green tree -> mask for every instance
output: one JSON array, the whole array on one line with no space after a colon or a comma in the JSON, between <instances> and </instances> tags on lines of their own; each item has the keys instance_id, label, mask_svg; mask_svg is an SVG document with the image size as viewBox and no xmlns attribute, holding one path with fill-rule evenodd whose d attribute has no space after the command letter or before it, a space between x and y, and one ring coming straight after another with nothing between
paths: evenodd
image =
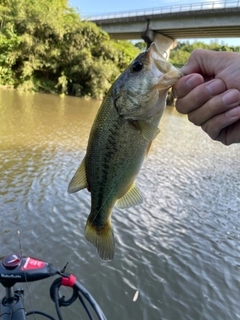
<instances>
[{"instance_id":1,"label":"green tree","mask_svg":"<svg viewBox=\"0 0 240 320\"><path fill-rule=\"evenodd\" d=\"M8 23L3 26L2 31L0 34L0 84L11 85L15 84L14 83L13 78L14 74L12 69L16 62L17 56L17 52L16 54L15 48L17 48L20 42L20 39L14 31L14 26L10 23Z\"/></svg>"},{"instance_id":2,"label":"green tree","mask_svg":"<svg viewBox=\"0 0 240 320\"><path fill-rule=\"evenodd\" d=\"M209 45L203 42L198 41L191 44L187 41L185 42L178 42L177 46L171 52L169 61L177 67L182 67L186 62L189 58L190 55L192 51L199 48L217 51L225 51L240 52L240 46L236 47L232 46L230 47L222 42L220 45L217 41L212 41Z\"/></svg>"},{"instance_id":3,"label":"green tree","mask_svg":"<svg viewBox=\"0 0 240 320\"><path fill-rule=\"evenodd\" d=\"M79 14L67 5L67 1L63 0L0 0L0 84L10 84L22 89L41 90L72 94L80 96L91 96L97 98L102 98L114 80L127 66L139 51L129 42L111 41L106 33L93 23L81 20Z\"/></svg>"},{"instance_id":4,"label":"green tree","mask_svg":"<svg viewBox=\"0 0 240 320\"><path fill-rule=\"evenodd\" d=\"M146 47L147 47L145 42L143 41L135 43L135 47L142 51L146 49Z\"/></svg>"}]
</instances>

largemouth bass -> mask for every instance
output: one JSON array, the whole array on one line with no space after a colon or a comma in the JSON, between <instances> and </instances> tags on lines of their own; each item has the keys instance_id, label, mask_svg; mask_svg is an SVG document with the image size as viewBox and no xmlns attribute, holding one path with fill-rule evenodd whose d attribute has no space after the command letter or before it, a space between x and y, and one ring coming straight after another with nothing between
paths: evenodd
<instances>
[{"instance_id":1,"label":"largemouth bass","mask_svg":"<svg viewBox=\"0 0 240 320\"><path fill-rule=\"evenodd\" d=\"M144 200L135 182L136 177L150 148L152 142L159 132L158 126L165 107L167 91L183 74L169 63L158 51L157 47L154 42L149 49L139 54L125 71L120 75L107 94L97 114L90 133L86 154L68 187L68 193L74 193L86 187L91 193L91 211L85 227L85 236L97 249L100 256L103 260L111 260L114 255L114 238L111 223L111 213L115 204L120 208L125 208L139 204Z\"/></svg>"}]
</instances>

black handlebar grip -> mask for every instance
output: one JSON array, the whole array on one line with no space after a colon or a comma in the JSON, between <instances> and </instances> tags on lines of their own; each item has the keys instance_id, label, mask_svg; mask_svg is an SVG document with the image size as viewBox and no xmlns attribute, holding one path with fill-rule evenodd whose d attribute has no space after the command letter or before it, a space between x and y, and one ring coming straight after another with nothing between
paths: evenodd
<instances>
[{"instance_id":1,"label":"black handlebar grip","mask_svg":"<svg viewBox=\"0 0 240 320\"><path fill-rule=\"evenodd\" d=\"M2 259L0 266L0 282L3 286L8 287L12 286L18 282L27 282L40 280L60 273L59 269L55 267L50 263L37 259L31 257L23 256L16 254L10 254Z\"/></svg>"}]
</instances>

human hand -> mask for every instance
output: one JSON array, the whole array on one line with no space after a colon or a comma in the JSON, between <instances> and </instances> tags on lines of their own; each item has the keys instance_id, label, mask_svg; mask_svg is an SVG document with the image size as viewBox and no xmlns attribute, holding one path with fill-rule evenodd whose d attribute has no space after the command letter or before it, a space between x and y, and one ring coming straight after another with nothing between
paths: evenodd
<instances>
[{"instance_id":1,"label":"human hand","mask_svg":"<svg viewBox=\"0 0 240 320\"><path fill-rule=\"evenodd\" d=\"M199 126L213 139L221 142L226 145L234 143L240 142L240 54L229 52L217 52L208 50L198 49L193 51L188 61L181 69L186 76L182 77L173 87L173 94L177 99L176 104L176 108L180 113L187 114L190 121Z\"/></svg>"}]
</instances>

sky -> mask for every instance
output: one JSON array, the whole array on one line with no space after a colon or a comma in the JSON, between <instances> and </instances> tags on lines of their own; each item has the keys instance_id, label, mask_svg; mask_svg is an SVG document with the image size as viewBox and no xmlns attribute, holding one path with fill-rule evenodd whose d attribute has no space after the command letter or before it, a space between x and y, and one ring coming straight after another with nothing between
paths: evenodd
<instances>
[{"instance_id":1,"label":"sky","mask_svg":"<svg viewBox=\"0 0 240 320\"><path fill-rule=\"evenodd\" d=\"M109 13L125 11L130 11L142 9L158 8L166 6L177 5L192 3L196 3L207 2L206 0L201 1L187 0L161 0L163 1L155 0L117 0L119 1L113 0L69 0L69 5L77 9L80 13L81 17L83 17L105 13ZM208 44L212 41L216 41L220 44L223 42L228 45L239 46L240 44L240 38L225 38L213 39L207 38L209 39L186 39L191 43L195 41L200 41L204 42ZM211 2L215 0L207 0ZM180 41L182 42L185 40L181 39Z\"/></svg>"}]
</instances>

